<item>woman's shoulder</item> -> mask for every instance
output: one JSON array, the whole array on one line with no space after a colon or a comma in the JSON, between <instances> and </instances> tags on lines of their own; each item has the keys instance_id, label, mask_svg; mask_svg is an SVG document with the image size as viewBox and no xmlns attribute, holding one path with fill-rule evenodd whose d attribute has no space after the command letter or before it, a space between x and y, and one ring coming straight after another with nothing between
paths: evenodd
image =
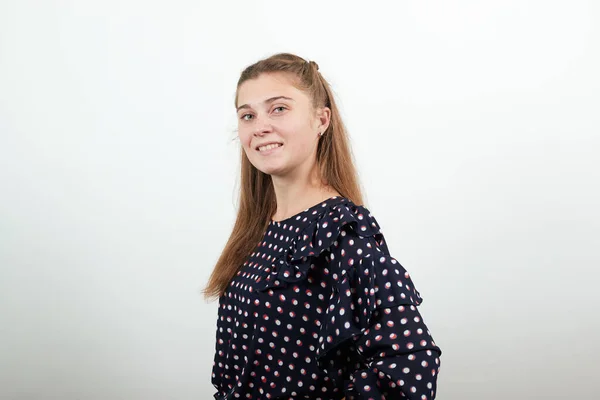
<instances>
[{"instance_id":1,"label":"woman's shoulder","mask_svg":"<svg viewBox=\"0 0 600 400\"><path fill-rule=\"evenodd\" d=\"M378 222L367 207L363 205L358 205L346 197L337 197L319 205L318 212L311 212L312 217L298 234L288 250L273 262L273 269L261 287L261 291L275 285L283 286L287 283L295 282L306 278L312 259L328 254L339 248L339 244L352 238L362 241L369 241L374 238L377 244L385 242Z\"/></svg>"},{"instance_id":2,"label":"woman's shoulder","mask_svg":"<svg viewBox=\"0 0 600 400\"><path fill-rule=\"evenodd\" d=\"M303 230L299 237L289 261L304 260L309 257L317 256L329 249L340 239L348 236L354 238L363 239L374 237L378 242L383 241L383 234L379 223L375 217L366 206L356 204L349 199L345 198L343 200L332 205L316 219Z\"/></svg>"}]
</instances>

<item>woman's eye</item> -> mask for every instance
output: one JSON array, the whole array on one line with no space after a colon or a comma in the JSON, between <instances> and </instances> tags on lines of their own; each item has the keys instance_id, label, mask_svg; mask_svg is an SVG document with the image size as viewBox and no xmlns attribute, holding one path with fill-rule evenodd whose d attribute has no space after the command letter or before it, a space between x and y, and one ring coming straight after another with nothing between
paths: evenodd
<instances>
[{"instance_id":1,"label":"woman's eye","mask_svg":"<svg viewBox=\"0 0 600 400\"><path fill-rule=\"evenodd\" d=\"M250 116L252 116L252 114L245 114L241 116L240 119L245 121L249 121L249 119L245 117ZM287 108L284 106L279 106L277 107L276 107L272 110L282 109L282 111L281 112Z\"/></svg>"}]
</instances>

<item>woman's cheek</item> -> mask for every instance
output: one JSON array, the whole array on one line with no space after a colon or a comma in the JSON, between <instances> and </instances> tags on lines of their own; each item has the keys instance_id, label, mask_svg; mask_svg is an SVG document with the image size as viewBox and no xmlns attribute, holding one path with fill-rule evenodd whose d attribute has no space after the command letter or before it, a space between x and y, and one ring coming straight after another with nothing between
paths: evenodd
<instances>
[{"instance_id":1,"label":"woman's cheek","mask_svg":"<svg viewBox=\"0 0 600 400\"><path fill-rule=\"evenodd\" d=\"M251 141L251 136L246 134L240 134L238 136L243 147L249 150L250 149Z\"/></svg>"}]
</instances>

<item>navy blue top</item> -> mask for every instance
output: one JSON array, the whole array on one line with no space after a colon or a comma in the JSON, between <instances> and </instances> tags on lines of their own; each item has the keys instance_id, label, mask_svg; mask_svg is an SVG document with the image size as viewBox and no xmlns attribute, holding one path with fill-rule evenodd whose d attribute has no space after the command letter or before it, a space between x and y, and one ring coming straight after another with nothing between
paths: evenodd
<instances>
[{"instance_id":1,"label":"navy blue top","mask_svg":"<svg viewBox=\"0 0 600 400\"><path fill-rule=\"evenodd\" d=\"M216 389L214 399L319 399L323 400L412 399L435 399L441 351L435 343L417 308L422 300L407 271L390 255L379 225L367 208L355 204L347 198L337 196L328 199L282 221L271 221L262 239L234 277L219 301L212 383Z\"/></svg>"}]
</instances>

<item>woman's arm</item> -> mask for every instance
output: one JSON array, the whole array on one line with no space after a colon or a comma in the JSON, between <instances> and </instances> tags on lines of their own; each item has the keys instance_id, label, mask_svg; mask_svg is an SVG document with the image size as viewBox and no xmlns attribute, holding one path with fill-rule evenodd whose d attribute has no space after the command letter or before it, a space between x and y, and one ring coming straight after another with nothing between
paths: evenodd
<instances>
[{"instance_id":1,"label":"woman's arm","mask_svg":"<svg viewBox=\"0 0 600 400\"><path fill-rule=\"evenodd\" d=\"M408 273L398 261L390 255L382 237L362 237L351 229L337 238L336 247L332 249L331 269L337 271L341 266L340 279L337 283L337 295L333 300L328 312L330 319L326 321L324 344L339 344L350 339L362 361L351 371L350 378L343 392L348 400L379 398L386 393L390 396L404 397L408 399L435 399L437 392L437 376L439 372L441 351L434 341L418 309L422 299Z\"/></svg>"},{"instance_id":2,"label":"woman's arm","mask_svg":"<svg viewBox=\"0 0 600 400\"><path fill-rule=\"evenodd\" d=\"M440 351L433 341L415 305L411 306L400 306L380 309L374 316L371 327L357 337L354 345L363 360L351 370L350 378L343 392L349 400L357 400L387 398L404 398L411 400L434 399L437 393L437 377L440 365Z\"/></svg>"}]
</instances>

